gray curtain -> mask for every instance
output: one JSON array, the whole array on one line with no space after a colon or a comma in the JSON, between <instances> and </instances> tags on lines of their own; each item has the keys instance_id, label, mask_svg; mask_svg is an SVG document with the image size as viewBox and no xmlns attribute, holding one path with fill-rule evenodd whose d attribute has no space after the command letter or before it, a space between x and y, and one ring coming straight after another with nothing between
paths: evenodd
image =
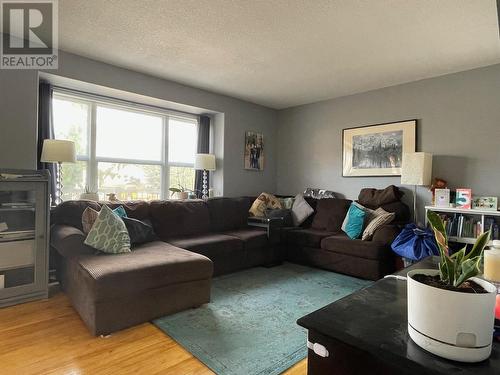
<instances>
[{"instance_id":1,"label":"gray curtain","mask_svg":"<svg viewBox=\"0 0 500 375\"><path fill-rule=\"evenodd\" d=\"M56 197L55 193L56 189L56 172L57 164L51 163L44 163L40 162L43 144L44 139L51 139L55 138L52 117L52 95L53 91L51 85L47 83L41 82L39 86L39 99L38 122L38 142L37 146L38 150L37 159L37 169L45 169L49 170L51 177L50 192L53 201Z\"/></svg>"},{"instance_id":2,"label":"gray curtain","mask_svg":"<svg viewBox=\"0 0 500 375\"><path fill-rule=\"evenodd\" d=\"M210 117L201 115L199 119L198 131L197 148L197 153L209 153L210 143ZM195 191L199 199L202 195L203 179L203 171L199 170L195 173ZM208 179L208 187L210 185Z\"/></svg>"}]
</instances>

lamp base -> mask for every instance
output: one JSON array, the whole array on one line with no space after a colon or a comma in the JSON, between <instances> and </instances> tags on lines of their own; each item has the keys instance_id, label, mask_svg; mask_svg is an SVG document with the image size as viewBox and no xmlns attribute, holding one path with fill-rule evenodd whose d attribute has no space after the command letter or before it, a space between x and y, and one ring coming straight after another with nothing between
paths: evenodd
<instances>
[{"instance_id":1,"label":"lamp base","mask_svg":"<svg viewBox=\"0 0 500 375\"><path fill-rule=\"evenodd\" d=\"M207 200L208 198L208 183L207 170L203 170L203 183L202 194L202 198L203 200Z\"/></svg>"}]
</instances>

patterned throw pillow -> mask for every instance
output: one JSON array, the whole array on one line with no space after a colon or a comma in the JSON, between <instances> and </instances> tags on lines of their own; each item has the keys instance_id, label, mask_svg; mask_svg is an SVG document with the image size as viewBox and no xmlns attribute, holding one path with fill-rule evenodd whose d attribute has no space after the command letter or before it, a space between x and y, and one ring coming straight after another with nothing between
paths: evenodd
<instances>
[{"instance_id":1,"label":"patterned throw pillow","mask_svg":"<svg viewBox=\"0 0 500 375\"><path fill-rule=\"evenodd\" d=\"M364 210L365 214L364 222L363 227L364 228L376 217L375 212L375 210L370 209L364 206L357 202L352 202L351 205L355 205L360 208ZM346 227L348 220L349 216L348 213L347 213L341 227L342 231L346 232Z\"/></svg>"},{"instance_id":2,"label":"patterned throw pillow","mask_svg":"<svg viewBox=\"0 0 500 375\"><path fill-rule=\"evenodd\" d=\"M363 224L365 219L366 213L362 206L358 205L354 203L351 203L348 212L346 216L347 218L347 222L345 226L344 232L352 239L358 239L363 232Z\"/></svg>"},{"instance_id":3,"label":"patterned throw pillow","mask_svg":"<svg viewBox=\"0 0 500 375\"><path fill-rule=\"evenodd\" d=\"M84 211L82 215L82 223L83 231L86 235L87 234L89 233L93 225L99 214L99 211L97 211L90 207L87 207ZM120 205L114 209L113 208L113 212L122 218L127 216L126 212L123 206Z\"/></svg>"},{"instance_id":4,"label":"patterned throw pillow","mask_svg":"<svg viewBox=\"0 0 500 375\"><path fill-rule=\"evenodd\" d=\"M280 201L274 195L267 193L261 193L257 199L254 202L248 212L253 216L258 217L264 217L266 209L281 209L282 207Z\"/></svg>"},{"instance_id":5,"label":"patterned throw pillow","mask_svg":"<svg viewBox=\"0 0 500 375\"><path fill-rule=\"evenodd\" d=\"M390 213L381 208L379 208L373 212L374 217L368 224L363 232L362 240L370 240L377 229L384 225L388 224L393 221L395 217L395 213Z\"/></svg>"},{"instance_id":6,"label":"patterned throw pillow","mask_svg":"<svg viewBox=\"0 0 500 375\"><path fill-rule=\"evenodd\" d=\"M291 209L293 205L294 199L293 197L288 197L286 198L278 198L283 209Z\"/></svg>"},{"instance_id":7,"label":"patterned throw pillow","mask_svg":"<svg viewBox=\"0 0 500 375\"><path fill-rule=\"evenodd\" d=\"M84 242L85 244L103 252L112 254L130 252L130 238L126 227L122 219L115 214L108 206L103 205L89 233Z\"/></svg>"},{"instance_id":8,"label":"patterned throw pillow","mask_svg":"<svg viewBox=\"0 0 500 375\"><path fill-rule=\"evenodd\" d=\"M329 190L321 189L306 188L303 194L305 196L303 197L308 197L316 199L336 198L336 196L334 192Z\"/></svg>"}]
</instances>

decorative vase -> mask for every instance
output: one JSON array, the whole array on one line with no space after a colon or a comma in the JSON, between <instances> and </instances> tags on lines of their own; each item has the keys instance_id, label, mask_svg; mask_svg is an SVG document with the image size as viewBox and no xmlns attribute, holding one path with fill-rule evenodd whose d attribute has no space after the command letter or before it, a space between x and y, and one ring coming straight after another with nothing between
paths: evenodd
<instances>
[{"instance_id":1,"label":"decorative vase","mask_svg":"<svg viewBox=\"0 0 500 375\"><path fill-rule=\"evenodd\" d=\"M80 195L80 199L82 200L99 201L99 198L98 193L83 193Z\"/></svg>"},{"instance_id":2,"label":"decorative vase","mask_svg":"<svg viewBox=\"0 0 500 375\"><path fill-rule=\"evenodd\" d=\"M423 269L409 271L407 277L408 311L408 332L413 341L422 348L438 356L452 360L463 362L478 362L486 359L490 356L492 348L492 334L494 327L494 313L497 290L495 286L485 280L475 277L470 279L485 289L488 293L466 293L442 289L416 281L413 277L418 274L433 276L439 275L439 270Z\"/></svg>"}]
</instances>

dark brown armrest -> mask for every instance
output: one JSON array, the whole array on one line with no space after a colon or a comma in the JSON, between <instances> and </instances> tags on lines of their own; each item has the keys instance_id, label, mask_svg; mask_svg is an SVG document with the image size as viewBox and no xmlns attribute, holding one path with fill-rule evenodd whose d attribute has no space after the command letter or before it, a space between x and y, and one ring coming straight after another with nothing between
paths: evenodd
<instances>
[{"instance_id":1,"label":"dark brown armrest","mask_svg":"<svg viewBox=\"0 0 500 375\"><path fill-rule=\"evenodd\" d=\"M56 249L61 256L66 257L71 257L81 255L85 255L94 254L97 250L84 244L84 241L86 237L84 233L77 228L67 225L54 225L51 229L50 245Z\"/></svg>"},{"instance_id":2,"label":"dark brown armrest","mask_svg":"<svg viewBox=\"0 0 500 375\"><path fill-rule=\"evenodd\" d=\"M374 233L372 240L374 242L381 243L379 244L391 245L395 238L399 235L400 231L400 228L396 225L392 225L388 224L390 225L385 225L376 230Z\"/></svg>"}]
</instances>

